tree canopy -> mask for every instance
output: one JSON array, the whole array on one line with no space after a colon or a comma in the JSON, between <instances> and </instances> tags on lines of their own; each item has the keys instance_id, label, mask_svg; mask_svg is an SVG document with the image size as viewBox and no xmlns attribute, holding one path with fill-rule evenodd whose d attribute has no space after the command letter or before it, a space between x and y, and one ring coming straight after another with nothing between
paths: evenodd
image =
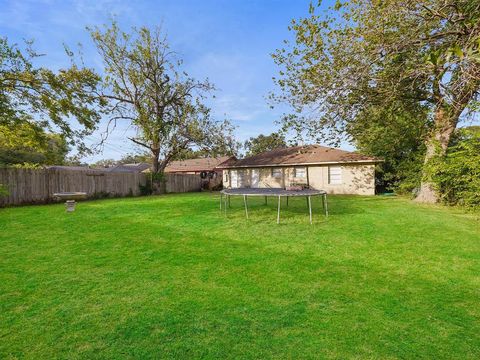
<instances>
[{"instance_id":1,"label":"tree canopy","mask_svg":"<svg viewBox=\"0 0 480 360\"><path fill-rule=\"evenodd\" d=\"M65 162L67 153L69 152L69 147L65 139L61 135L57 134L48 133L36 127L29 123L24 123L13 126L0 125L0 165L61 165Z\"/></svg>"},{"instance_id":2,"label":"tree canopy","mask_svg":"<svg viewBox=\"0 0 480 360\"><path fill-rule=\"evenodd\" d=\"M131 33L124 33L115 22L108 27L90 29L91 36L104 63L105 76L102 97L109 102L108 113L111 127L118 121L127 121L136 129L137 134L129 140L150 151L153 174L160 173L175 156L191 146L209 150L214 153L234 144L232 132L233 128L228 121L216 121L211 118L210 110L203 102L205 98L214 88L208 80L200 81L194 79L181 69L182 62L170 48L167 41L160 28L150 29L146 27L133 28Z\"/></svg>"},{"instance_id":3,"label":"tree canopy","mask_svg":"<svg viewBox=\"0 0 480 360\"><path fill-rule=\"evenodd\" d=\"M276 132L274 132L269 135L265 135L261 134L256 137L251 137L244 143L244 147L246 152L246 156L252 156L264 152L273 150L277 148L283 148L287 146L286 141L284 135Z\"/></svg>"},{"instance_id":4,"label":"tree canopy","mask_svg":"<svg viewBox=\"0 0 480 360\"><path fill-rule=\"evenodd\" d=\"M393 117L397 109L403 115L410 112L411 104L426 111L409 118L414 122L421 118L425 124L417 138L425 142L425 152L422 183L418 199L429 202L438 199L425 165L436 156L444 156L452 134L462 116L467 118L476 108L480 78L480 2L467 0L390 0L382 1L352 0L348 1L337 1L335 6L324 14L317 14L322 5L310 6L310 16L293 21L290 29L295 33L295 43L289 43L273 55L275 61L280 67L279 77L275 79L280 91L272 96L273 101L286 102L292 106L294 112L284 118L284 127L297 129L318 140L338 140L342 137L356 141L362 127L355 124L369 122L365 116L370 115L373 109L387 109ZM369 132L372 128L366 125L363 132Z\"/></svg>"},{"instance_id":5,"label":"tree canopy","mask_svg":"<svg viewBox=\"0 0 480 360\"><path fill-rule=\"evenodd\" d=\"M431 164L435 185L441 195L440 199L445 203L452 205L461 205L473 208L480 208L480 126L469 126L471 127L461 128L456 130L452 139L451 145L448 150L445 158L439 159Z\"/></svg>"},{"instance_id":6,"label":"tree canopy","mask_svg":"<svg viewBox=\"0 0 480 360\"><path fill-rule=\"evenodd\" d=\"M394 190L402 194L410 193L420 186L423 160L425 153L425 139L430 129L431 125L428 120L428 108L412 101L408 103L399 103L398 101L388 105L366 107L356 121L348 124L348 132L351 136L356 147L360 152L381 158L385 161L377 165L377 178L380 190Z\"/></svg>"},{"instance_id":7,"label":"tree canopy","mask_svg":"<svg viewBox=\"0 0 480 360\"><path fill-rule=\"evenodd\" d=\"M9 43L7 38L2 37L0 41L0 125L9 127L22 126L28 128L32 141L43 136L44 131L52 131L61 133L62 137L71 145L75 145L81 150L85 150L82 140L84 136L94 131L101 116L102 99L96 95L96 91L100 81L100 76L91 69L75 64L72 60L71 67L55 71L34 65L34 60L40 56L33 50L31 41L26 43L25 49L21 49L18 45ZM73 55L68 50L66 55Z\"/></svg>"}]
</instances>

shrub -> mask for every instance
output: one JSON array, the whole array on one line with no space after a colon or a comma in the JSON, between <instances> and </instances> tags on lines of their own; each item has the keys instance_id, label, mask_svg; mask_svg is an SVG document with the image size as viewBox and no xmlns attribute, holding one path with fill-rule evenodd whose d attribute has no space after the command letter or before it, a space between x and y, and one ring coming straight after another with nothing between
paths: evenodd
<instances>
[{"instance_id":1,"label":"shrub","mask_svg":"<svg viewBox=\"0 0 480 360\"><path fill-rule=\"evenodd\" d=\"M459 129L444 159L436 161L432 166L432 174L440 195L441 202L451 205L460 205L474 209L480 209L480 127L471 127L467 128Z\"/></svg>"},{"instance_id":2,"label":"shrub","mask_svg":"<svg viewBox=\"0 0 480 360\"><path fill-rule=\"evenodd\" d=\"M140 195L144 196L153 194L152 193L152 183L150 178L148 176L145 185L139 184L139 189Z\"/></svg>"}]
</instances>

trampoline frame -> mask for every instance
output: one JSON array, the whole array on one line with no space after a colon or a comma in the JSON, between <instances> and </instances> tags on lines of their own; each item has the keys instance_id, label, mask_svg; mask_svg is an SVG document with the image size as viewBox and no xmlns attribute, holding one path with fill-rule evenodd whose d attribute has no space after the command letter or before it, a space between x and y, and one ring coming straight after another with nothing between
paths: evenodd
<instances>
[{"instance_id":1,"label":"trampoline frame","mask_svg":"<svg viewBox=\"0 0 480 360\"><path fill-rule=\"evenodd\" d=\"M306 189L297 191L271 188L237 188L233 189L225 189L220 192L220 211L224 210L224 214L227 215L227 207L230 207L230 196L243 196L245 211L245 215L247 219L249 218L248 209L248 196L263 196L265 199L265 204L267 204L267 197L278 197L277 218L277 224L280 224L281 197L286 197L287 201L287 208L288 206L288 201L289 197L306 197L309 213L310 224L312 224L312 217L311 196L320 196L322 199L322 205L326 218L328 218L328 212L327 193L323 190Z\"/></svg>"}]
</instances>

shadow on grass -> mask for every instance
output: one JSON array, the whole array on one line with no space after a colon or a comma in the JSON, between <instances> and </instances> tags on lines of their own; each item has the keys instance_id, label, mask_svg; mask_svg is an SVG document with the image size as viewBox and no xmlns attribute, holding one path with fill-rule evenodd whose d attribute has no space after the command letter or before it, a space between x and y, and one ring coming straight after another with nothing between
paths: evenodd
<instances>
[{"instance_id":1,"label":"shadow on grass","mask_svg":"<svg viewBox=\"0 0 480 360\"><path fill-rule=\"evenodd\" d=\"M356 205L351 202L352 198L344 197L333 197L331 196L327 198L328 215L340 215L358 214L366 212L365 211L362 204ZM282 198L281 205L281 215L294 214L301 214L308 215L309 211L307 199L305 198L290 198L287 206L287 200ZM278 199L272 197L268 199L266 205L264 199L259 197L260 198L249 198L247 203L249 212L253 213L260 209L268 209L276 214L278 209ZM230 205L227 209L227 213L231 212L235 213L240 211L244 213L245 209L243 199L232 197ZM323 215L324 211L321 197L311 197L312 213L316 215ZM375 202L376 198L369 198L368 200ZM219 197L216 201L219 207ZM360 200L360 197L355 197L356 200Z\"/></svg>"}]
</instances>

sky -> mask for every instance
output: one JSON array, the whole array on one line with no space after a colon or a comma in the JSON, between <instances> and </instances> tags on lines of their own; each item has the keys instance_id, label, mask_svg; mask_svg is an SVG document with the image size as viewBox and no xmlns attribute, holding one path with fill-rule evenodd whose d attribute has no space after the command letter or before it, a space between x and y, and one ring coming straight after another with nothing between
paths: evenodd
<instances>
[{"instance_id":1,"label":"sky","mask_svg":"<svg viewBox=\"0 0 480 360\"><path fill-rule=\"evenodd\" d=\"M308 15L309 0L201 0L126 1L122 0L56 1L0 0L0 35L9 37L9 42L22 43L23 39L34 40L34 48L39 53L46 54L39 60L42 65L55 69L69 66L69 61L64 52L63 43L74 49L81 42L86 65L101 71L102 63L84 27L108 24L114 16L122 29L127 30L134 26L161 26L167 34L171 48L183 58L185 68L189 74L198 79L208 78L217 88L214 99L209 102L216 120L230 119L237 128L235 134L241 142L260 133L267 134L279 128L275 123L288 108L282 107L270 108L266 98L269 92L275 89L272 79L279 72L270 55L283 44L283 40L291 37L288 27L292 19ZM102 153L83 159L88 162L109 158L120 159L124 154L133 152L137 149L126 137L135 133L133 129L125 123L119 125L109 137ZM97 143L107 124L101 122L99 131L86 139L89 144ZM327 0L323 6L330 5Z\"/></svg>"}]
</instances>

